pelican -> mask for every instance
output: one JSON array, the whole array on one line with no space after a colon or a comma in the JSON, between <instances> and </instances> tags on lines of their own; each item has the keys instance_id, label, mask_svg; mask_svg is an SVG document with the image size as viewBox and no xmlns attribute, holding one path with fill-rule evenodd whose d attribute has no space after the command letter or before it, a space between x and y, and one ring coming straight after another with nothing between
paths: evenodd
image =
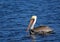
<instances>
[{"instance_id":1,"label":"pelican","mask_svg":"<svg viewBox=\"0 0 60 42\"><path fill-rule=\"evenodd\" d=\"M32 16L30 20L30 22L28 26L27 31L30 30L30 34L35 34L33 35L38 34L43 34L52 33L53 31L53 29L49 28L51 27L45 26L34 27L35 24L37 19L37 16Z\"/></svg>"}]
</instances>

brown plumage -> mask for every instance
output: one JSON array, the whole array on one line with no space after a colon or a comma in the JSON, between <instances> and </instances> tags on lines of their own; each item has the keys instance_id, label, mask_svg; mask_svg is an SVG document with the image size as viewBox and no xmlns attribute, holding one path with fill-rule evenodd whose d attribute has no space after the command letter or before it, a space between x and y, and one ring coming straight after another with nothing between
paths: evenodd
<instances>
[{"instance_id":1,"label":"brown plumage","mask_svg":"<svg viewBox=\"0 0 60 42\"><path fill-rule=\"evenodd\" d=\"M46 26L41 26L37 27L31 30L30 33L31 34L48 34L53 32L53 31L50 27Z\"/></svg>"},{"instance_id":2,"label":"brown plumage","mask_svg":"<svg viewBox=\"0 0 60 42\"><path fill-rule=\"evenodd\" d=\"M43 34L52 33L53 29L49 28L51 27L45 26L41 26L34 28L35 22L36 24L37 16L32 16L32 17L28 26L27 30L31 29L30 30L30 34Z\"/></svg>"}]
</instances>

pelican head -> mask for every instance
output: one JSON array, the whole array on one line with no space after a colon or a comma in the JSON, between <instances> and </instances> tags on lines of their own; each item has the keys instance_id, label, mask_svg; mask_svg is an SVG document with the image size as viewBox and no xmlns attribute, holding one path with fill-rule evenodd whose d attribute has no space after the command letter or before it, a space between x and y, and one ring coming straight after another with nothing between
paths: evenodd
<instances>
[{"instance_id":1,"label":"pelican head","mask_svg":"<svg viewBox=\"0 0 60 42\"><path fill-rule=\"evenodd\" d=\"M37 16L32 16L31 19L37 19Z\"/></svg>"},{"instance_id":2,"label":"pelican head","mask_svg":"<svg viewBox=\"0 0 60 42\"><path fill-rule=\"evenodd\" d=\"M30 20L30 22L28 26L27 30L32 29L33 29L37 19L37 16L32 16Z\"/></svg>"}]
</instances>

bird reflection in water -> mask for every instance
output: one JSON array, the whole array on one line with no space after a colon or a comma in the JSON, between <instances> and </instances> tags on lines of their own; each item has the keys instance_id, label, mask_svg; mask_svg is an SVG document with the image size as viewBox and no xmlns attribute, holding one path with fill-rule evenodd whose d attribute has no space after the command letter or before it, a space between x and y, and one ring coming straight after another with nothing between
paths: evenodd
<instances>
[{"instance_id":1,"label":"bird reflection in water","mask_svg":"<svg viewBox=\"0 0 60 42\"><path fill-rule=\"evenodd\" d=\"M36 42L36 36L34 35L30 35L32 39L32 42Z\"/></svg>"}]
</instances>

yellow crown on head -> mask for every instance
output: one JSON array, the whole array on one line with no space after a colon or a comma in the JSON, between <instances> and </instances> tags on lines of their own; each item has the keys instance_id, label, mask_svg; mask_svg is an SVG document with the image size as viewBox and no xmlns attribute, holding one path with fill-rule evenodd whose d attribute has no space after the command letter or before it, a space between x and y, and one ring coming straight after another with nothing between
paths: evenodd
<instances>
[{"instance_id":1,"label":"yellow crown on head","mask_svg":"<svg viewBox=\"0 0 60 42\"><path fill-rule=\"evenodd\" d=\"M32 16L33 17L30 19L34 19L38 17L36 16Z\"/></svg>"}]
</instances>

